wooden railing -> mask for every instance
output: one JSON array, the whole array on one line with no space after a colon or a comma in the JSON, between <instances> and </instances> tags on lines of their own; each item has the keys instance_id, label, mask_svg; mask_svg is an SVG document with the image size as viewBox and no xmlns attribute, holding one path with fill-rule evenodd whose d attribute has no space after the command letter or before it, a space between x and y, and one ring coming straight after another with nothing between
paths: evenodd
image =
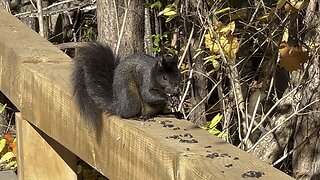
<instances>
[{"instance_id":1,"label":"wooden railing","mask_svg":"<svg viewBox=\"0 0 320 180\"><path fill-rule=\"evenodd\" d=\"M71 90L70 79L70 71L72 67L72 61L69 57L4 10L0 8L0 89L14 104L20 112L16 114L18 145L18 175L20 179L76 179L76 160L78 156L110 179L162 179L166 180L173 179L208 179L212 180L219 179L242 179L245 173L251 171L261 172L261 179L293 179L284 173L276 169L247 153L196 127L191 123L185 120L162 118L156 118L156 122L144 122L121 119L115 116L104 115L101 131L97 133L81 118L75 105ZM179 142L179 139L194 139L193 143ZM163 127L163 123L174 125ZM175 134L181 137L174 139Z\"/></svg>"}]
</instances>

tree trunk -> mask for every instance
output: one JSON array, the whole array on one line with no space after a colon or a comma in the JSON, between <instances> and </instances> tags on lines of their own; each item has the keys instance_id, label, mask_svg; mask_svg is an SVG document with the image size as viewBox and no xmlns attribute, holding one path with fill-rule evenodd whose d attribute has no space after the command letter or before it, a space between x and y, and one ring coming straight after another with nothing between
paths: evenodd
<instances>
[{"instance_id":1,"label":"tree trunk","mask_svg":"<svg viewBox=\"0 0 320 180\"><path fill-rule=\"evenodd\" d=\"M197 52L200 47L200 38L203 32L201 28L202 26L201 21L196 17L191 16L188 22L185 22L185 27L187 32L185 38L189 37L192 31L190 27L194 27L194 32L201 32L198 34L196 33L192 34L192 40L190 48L189 63L189 69L193 68L196 73L193 74L193 79L191 93L191 104L192 110L189 115L189 119L198 126L202 126L207 123L206 116L206 108L207 100L202 101L208 93L208 88L207 90L208 82L207 78L202 74L206 74L206 68L204 64L203 58L203 54L199 54L196 58L192 58ZM186 12L196 12L197 9L200 12L205 12L204 10L202 1L199 2L195 1L191 1L189 6L188 3L185 4L186 8ZM185 16L187 17L190 15L188 14ZM195 24L190 23L194 22ZM186 41L185 43L187 43L187 39ZM191 65L194 64L194 66Z\"/></svg>"},{"instance_id":2,"label":"tree trunk","mask_svg":"<svg viewBox=\"0 0 320 180\"><path fill-rule=\"evenodd\" d=\"M208 93L207 87L208 81L206 77L201 74L206 74L206 70L205 67L203 63L203 55L201 54L196 57L196 58L192 59L192 63L194 63L194 67L193 68L195 72L201 72L199 73L194 73L193 75L192 92L191 98L192 110L196 105L197 107L190 113L190 117L189 115L191 121L198 126L202 126L206 124L207 120L206 119L206 107L207 101L201 102L205 97ZM196 50L199 46L199 42L194 42L191 47L193 56L196 54Z\"/></svg>"},{"instance_id":3,"label":"tree trunk","mask_svg":"<svg viewBox=\"0 0 320 180\"><path fill-rule=\"evenodd\" d=\"M306 79L309 80L305 87L302 89L301 94L302 99L300 107L301 105L303 107L312 102L317 101L319 102L315 103L306 110L307 113L297 117L297 123L294 137L294 147L297 147L296 151L293 154L293 162L292 164L294 177L298 179L320 179L320 168L319 164L320 160L320 141L319 137L320 127L320 105L319 101L320 97L320 85L319 78L320 80L319 67L319 49L318 52L314 52L315 56L311 57L310 61L310 65L307 70ZM313 28L308 31L305 39L307 44L313 43L319 45L320 41L320 32L316 30L320 28L320 19L316 14L320 9L320 2L317 0L311 0L308 7L306 16L305 21L308 27Z\"/></svg>"},{"instance_id":4,"label":"tree trunk","mask_svg":"<svg viewBox=\"0 0 320 180\"><path fill-rule=\"evenodd\" d=\"M145 13L144 4L144 0L98 0L97 3L97 11L98 33L98 40L106 42L114 49L117 55L121 58L123 58L134 53L140 52L144 52L144 11Z\"/></svg>"}]
</instances>

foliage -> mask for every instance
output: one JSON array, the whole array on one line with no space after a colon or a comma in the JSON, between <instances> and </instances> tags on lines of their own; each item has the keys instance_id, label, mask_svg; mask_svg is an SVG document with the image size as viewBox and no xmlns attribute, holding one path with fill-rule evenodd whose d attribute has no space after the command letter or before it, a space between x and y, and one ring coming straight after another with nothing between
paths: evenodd
<instances>
[{"instance_id":1,"label":"foliage","mask_svg":"<svg viewBox=\"0 0 320 180\"><path fill-rule=\"evenodd\" d=\"M163 51L167 53L165 54L171 54L173 53L173 49L170 46L170 44L168 40L168 34L166 33L162 35L161 34L157 34L153 35L152 34L153 46L151 50L154 52L155 52L159 53Z\"/></svg>"},{"instance_id":2,"label":"foliage","mask_svg":"<svg viewBox=\"0 0 320 180\"><path fill-rule=\"evenodd\" d=\"M6 133L2 136L4 137L0 139L0 169L3 170L7 170L11 169L15 170L17 167L16 154L17 156L16 140L17 139L13 137L12 134Z\"/></svg>"},{"instance_id":3,"label":"foliage","mask_svg":"<svg viewBox=\"0 0 320 180\"><path fill-rule=\"evenodd\" d=\"M167 5L164 9L165 10L160 11L158 14L158 16L162 16L162 15L166 17L166 22L168 22L175 18L175 17L179 15L178 11L177 6L176 4L171 4Z\"/></svg>"},{"instance_id":4,"label":"foliage","mask_svg":"<svg viewBox=\"0 0 320 180\"><path fill-rule=\"evenodd\" d=\"M3 104L5 105L1 105L0 109L0 113L2 113L4 111L7 106L7 104Z\"/></svg>"},{"instance_id":5,"label":"foliage","mask_svg":"<svg viewBox=\"0 0 320 180\"><path fill-rule=\"evenodd\" d=\"M217 125L221 122L223 115L217 114L208 124L202 127L203 128L209 132L210 133L217 136L222 138L225 139L226 139L226 134L220 131L217 127Z\"/></svg>"}]
</instances>

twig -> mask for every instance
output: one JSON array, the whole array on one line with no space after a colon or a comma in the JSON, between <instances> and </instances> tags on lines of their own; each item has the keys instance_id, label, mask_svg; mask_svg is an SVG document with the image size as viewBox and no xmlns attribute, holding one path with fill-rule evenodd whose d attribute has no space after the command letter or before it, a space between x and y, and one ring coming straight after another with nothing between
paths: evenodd
<instances>
[{"instance_id":1,"label":"twig","mask_svg":"<svg viewBox=\"0 0 320 180\"><path fill-rule=\"evenodd\" d=\"M254 111L251 117L251 120L249 128L245 137L241 143L240 143L238 147L239 147L243 144L246 144L246 142L248 139L251 133L252 132L253 132L252 130L255 119L256 114L260 103L261 94L259 94L258 98L255 105Z\"/></svg>"},{"instance_id":2,"label":"twig","mask_svg":"<svg viewBox=\"0 0 320 180\"><path fill-rule=\"evenodd\" d=\"M188 80L187 85L184 93L181 99L180 103L178 107L178 111L180 111L182 108L183 103L187 95L191 85L191 80L193 76L193 71L195 70L191 69L190 71L189 78L189 82Z\"/></svg>"},{"instance_id":3,"label":"twig","mask_svg":"<svg viewBox=\"0 0 320 180\"><path fill-rule=\"evenodd\" d=\"M118 29L116 29L118 37L120 36L119 31L119 25L118 12L116 2L116 0L113 0L114 11L116 15L115 19L116 17L116 28Z\"/></svg>"},{"instance_id":4,"label":"twig","mask_svg":"<svg viewBox=\"0 0 320 180\"><path fill-rule=\"evenodd\" d=\"M319 127L307 137L300 143L289 152L285 154L280 158L272 164L272 166L276 166L279 163L285 159L297 149L306 144L309 140L309 138L310 138L318 134L320 129Z\"/></svg>"},{"instance_id":5,"label":"twig","mask_svg":"<svg viewBox=\"0 0 320 180\"><path fill-rule=\"evenodd\" d=\"M282 101L288 97L290 95L295 92L298 88L298 86L297 86L279 100L273 105L263 117L261 120L252 131L255 131L260 125L264 123L264 121L268 118L271 113L280 103Z\"/></svg>"},{"instance_id":6,"label":"twig","mask_svg":"<svg viewBox=\"0 0 320 180\"><path fill-rule=\"evenodd\" d=\"M74 38L72 38L74 42L77 42L76 35L76 33L75 33L73 24L72 19L68 10L67 12L66 10L65 14L67 14L69 21L70 25L72 25L71 32L72 30L73 37Z\"/></svg>"},{"instance_id":7,"label":"twig","mask_svg":"<svg viewBox=\"0 0 320 180\"><path fill-rule=\"evenodd\" d=\"M278 128L289 120L294 116L298 114L299 113L313 104L317 102L319 102L319 100L316 100L312 102L302 108L298 110L295 110L295 112L289 116L282 122L280 123L265 134L246 152L251 152L264 138L275 131ZM295 107L298 108L298 107L299 106Z\"/></svg>"},{"instance_id":8,"label":"twig","mask_svg":"<svg viewBox=\"0 0 320 180\"><path fill-rule=\"evenodd\" d=\"M37 0L36 3L37 1L38 16L39 28L39 32L40 36L44 37L44 22L43 18L42 7L41 0Z\"/></svg>"},{"instance_id":9,"label":"twig","mask_svg":"<svg viewBox=\"0 0 320 180\"><path fill-rule=\"evenodd\" d=\"M183 60L184 59L186 55L188 50L189 50L189 45L190 47L192 37L194 32L194 24L193 24L189 37L187 44L182 56L181 57L180 61L178 65L178 68L180 68L182 64Z\"/></svg>"},{"instance_id":10,"label":"twig","mask_svg":"<svg viewBox=\"0 0 320 180\"><path fill-rule=\"evenodd\" d=\"M56 10L44 10L43 8L43 16L49 16L53 14L60 14L65 12L66 11L72 11L80 9L81 11L85 11L92 10L96 9L96 5L88 5L84 6L80 5L82 6L77 6L73 7L60 9ZM13 15L16 17L24 18L25 17L37 17L37 12L33 10L34 11L30 11L17 14Z\"/></svg>"},{"instance_id":11,"label":"twig","mask_svg":"<svg viewBox=\"0 0 320 180\"><path fill-rule=\"evenodd\" d=\"M43 10L47 10L51 8L59 5L64 4L75 1L73 0L66 0L64 1L59 2L55 3L54 3L44 8L43 9Z\"/></svg>"},{"instance_id":12,"label":"twig","mask_svg":"<svg viewBox=\"0 0 320 180\"><path fill-rule=\"evenodd\" d=\"M206 77L207 78L214 84L215 84L212 88L210 92L197 104L192 108L187 116L187 119L195 109L206 100L209 98L215 89L221 82L221 79L219 82L215 82L213 79L206 75L200 72L196 71L194 71L194 72Z\"/></svg>"},{"instance_id":13,"label":"twig","mask_svg":"<svg viewBox=\"0 0 320 180\"><path fill-rule=\"evenodd\" d=\"M29 1L35 10L37 10L37 7L36 6L32 0L29 0Z\"/></svg>"},{"instance_id":14,"label":"twig","mask_svg":"<svg viewBox=\"0 0 320 180\"><path fill-rule=\"evenodd\" d=\"M117 43L115 54L118 55L119 50L121 41L124 31L125 25L127 18L127 16L130 5L131 0L128 0L127 6L125 10L122 24L121 29Z\"/></svg>"}]
</instances>

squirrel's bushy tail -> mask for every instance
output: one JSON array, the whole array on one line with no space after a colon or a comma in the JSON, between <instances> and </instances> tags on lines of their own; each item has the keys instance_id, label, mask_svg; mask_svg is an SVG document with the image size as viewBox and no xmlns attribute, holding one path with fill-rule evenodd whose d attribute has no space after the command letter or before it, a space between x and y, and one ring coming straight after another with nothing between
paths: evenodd
<instances>
[{"instance_id":1,"label":"squirrel's bushy tail","mask_svg":"<svg viewBox=\"0 0 320 180\"><path fill-rule=\"evenodd\" d=\"M95 127L101 123L101 115L102 109L110 109L112 101L112 87L115 67L119 64L117 58L115 58L113 53L111 49L108 45L96 42L91 42L85 46L78 49L77 55L74 60L74 66L72 74L73 87L73 91L77 105L78 105L81 115L87 119L91 120Z\"/></svg>"}]
</instances>

